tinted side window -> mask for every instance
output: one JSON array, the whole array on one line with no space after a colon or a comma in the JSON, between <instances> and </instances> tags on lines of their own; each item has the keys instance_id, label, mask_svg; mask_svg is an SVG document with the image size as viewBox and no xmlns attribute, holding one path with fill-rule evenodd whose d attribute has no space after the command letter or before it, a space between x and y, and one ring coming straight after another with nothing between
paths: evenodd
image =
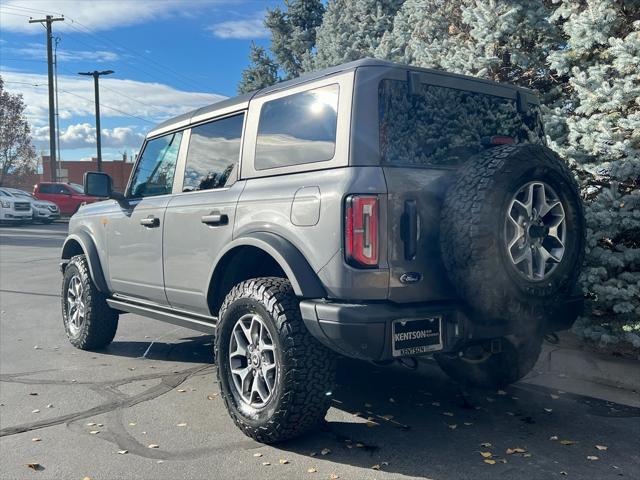
<instances>
[{"instance_id":1,"label":"tinted side window","mask_svg":"<svg viewBox=\"0 0 640 480\"><path fill-rule=\"evenodd\" d=\"M193 191L220 188L232 183L235 179L234 169L238 163L239 157L244 114L241 114L208 123L192 128L190 137L183 186L181 191Z\"/></svg>"},{"instance_id":2,"label":"tinted side window","mask_svg":"<svg viewBox=\"0 0 640 480\"><path fill-rule=\"evenodd\" d=\"M333 158L335 150L339 85L327 86L295 94L266 102L261 108L255 154L255 170L261 170L279 167L326 161Z\"/></svg>"},{"instance_id":3,"label":"tinted side window","mask_svg":"<svg viewBox=\"0 0 640 480\"><path fill-rule=\"evenodd\" d=\"M482 93L420 83L417 95L409 95L407 81L383 80L379 88L379 114L380 148L383 162L389 164L420 166L425 165L458 165L484 150L482 138L497 135L510 136L517 143L544 143L544 136L538 108L530 104L529 112L525 114L518 111L515 100Z\"/></svg>"},{"instance_id":4,"label":"tinted side window","mask_svg":"<svg viewBox=\"0 0 640 480\"><path fill-rule=\"evenodd\" d=\"M41 184L38 189L40 193L47 194L55 193L54 192L53 185L49 184Z\"/></svg>"},{"instance_id":5,"label":"tinted side window","mask_svg":"<svg viewBox=\"0 0 640 480\"><path fill-rule=\"evenodd\" d=\"M139 160L131 182L130 195L134 197L143 197L167 194L172 193L173 182L178 154L182 137L182 132L178 132L148 141L145 147L142 156Z\"/></svg>"}]
</instances>

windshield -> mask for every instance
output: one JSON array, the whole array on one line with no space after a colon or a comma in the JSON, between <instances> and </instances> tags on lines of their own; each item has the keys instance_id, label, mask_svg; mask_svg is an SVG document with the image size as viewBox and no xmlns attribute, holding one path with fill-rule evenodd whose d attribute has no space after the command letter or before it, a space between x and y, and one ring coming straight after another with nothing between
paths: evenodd
<instances>
[{"instance_id":1,"label":"windshield","mask_svg":"<svg viewBox=\"0 0 640 480\"><path fill-rule=\"evenodd\" d=\"M511 137L515 143L544 143L544 135L538 107L530 104L528 114L518 113L515 100L477 92L420 83L417 95L409 95L407 82L399 80L382 80L379 86L379 115L380 149L383 162L390 165L441 166L457 166L484 149L483 139L498 135Z\"/></svg>"},{"instance_id":2,"label":"windshield","mask_svg":"<svg viewBox=\"0 0 640 480\"><path fill-rule=\"evenodd\" d=\"M84 194L84 190L82 186L78 184L73 183L69 183L68 186L73 189L76 193Z\"/></svg>"}]
</instances>

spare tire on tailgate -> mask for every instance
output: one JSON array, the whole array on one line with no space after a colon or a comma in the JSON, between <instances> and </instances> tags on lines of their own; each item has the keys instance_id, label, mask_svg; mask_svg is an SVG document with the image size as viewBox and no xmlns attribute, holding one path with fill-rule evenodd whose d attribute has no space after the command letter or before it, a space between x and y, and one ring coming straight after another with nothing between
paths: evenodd
<instances>
[{"instance_id":1,"label":"spare tire on tailgate","mask_svg":"<svg viewBox=\"0 0 640 480\"><path fill-rule=\"evenodd\" d=\"M562 159L544 145L521 144L495 147L470 160L457 172L456 179L447 192L442 211L441 234L441 249L444 263L451 281L458 294L472 309L475 317L482 319L520 320L522 325L536 326L533 319L540 318L553 303L569 295L577 280L584 255L585 241L585 227L582 206L576 181Z\"/></svg>"}]
</instances>

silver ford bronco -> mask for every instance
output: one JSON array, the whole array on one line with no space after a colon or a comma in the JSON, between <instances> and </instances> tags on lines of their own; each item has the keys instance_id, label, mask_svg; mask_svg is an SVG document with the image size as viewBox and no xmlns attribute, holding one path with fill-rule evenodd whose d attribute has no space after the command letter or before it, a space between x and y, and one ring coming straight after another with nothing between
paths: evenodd
<instances>
[{"instance_id":1,"label":"silver ford bronco","mask_svg":"<svg viewBox=\"0 0 640 480\"><path fill-rule=\"evenodd\" d=\"M110 177L94 171L85 175L85 192L108 200L84 206L72 218L62 252L62 316L70 343L81 349L100 349L114 340L120 314L134 313L215 335L215 357L221 393L231 417L247 436L266 443L288 439L307 431L326 417L338 354L378 363L415 364L417 356L432 355L446 373L462 384L493 388L517 381L534 366L544 336L571 327L583 304L575 289L585 249L585 227L578 187L565 163L545 145L538 98L527 89L459 75L366 59L313 73L187 113L154 128L146 137L124 194L113 191Z\"/></svg>"}]
</instances>

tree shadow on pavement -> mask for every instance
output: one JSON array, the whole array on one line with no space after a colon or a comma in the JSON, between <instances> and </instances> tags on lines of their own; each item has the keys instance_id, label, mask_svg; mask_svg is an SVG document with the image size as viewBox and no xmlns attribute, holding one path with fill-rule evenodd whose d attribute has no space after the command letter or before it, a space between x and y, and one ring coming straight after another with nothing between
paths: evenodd
<instances>
[{"instance_id":1,"label":"tree shadow on pavement","mask_svg":"<svg viewBox=\"0 0 640 480\"><path fill-rule=\"evenodd\" d=\"M628 475L633 471L627 467L638 461L638 455L625 439L635 428L625 429L630 421L640 428L640 409L626 408L627 418L617 425L594 413L592 402L582 402L573 395L521 383L501 390L464 390L445 376L434 363L422 362L416 372L399 366L381 367L349 360L339 362L338 384L332 396L333 406L322 429L304 437L277 445L281 449L309 456L309 465L324 473L340 475L340 463L372 469L372 478L376 469L419 478L564 478L569 471L574 478L619 478L626 464ZM595 444L609 445L608 452L596 450ZM604 461L589 461L588 456L609 457ZM615 404L601 407L615 409ZM327 465L327 461L339 464Z\"/></svg>"}]
</instances>

